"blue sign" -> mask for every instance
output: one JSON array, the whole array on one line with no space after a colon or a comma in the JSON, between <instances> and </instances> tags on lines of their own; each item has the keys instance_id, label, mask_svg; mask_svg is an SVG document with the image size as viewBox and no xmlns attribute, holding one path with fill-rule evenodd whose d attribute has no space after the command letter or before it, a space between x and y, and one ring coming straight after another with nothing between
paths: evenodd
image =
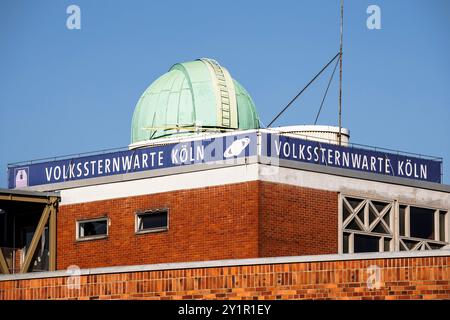
<instances>
[{"instance_id":1,"label":"blue sign","mask_svg":"<svg viewBox=\"0 0 450 320\"><path fill-rule=\"evenodd\" d=\"M23 166L10 166L8 170L9 188L16 188L57 183L115 175L188 165L236 159L241 157L257 155L257 138L256 131L248 134L239 134L170 144L109 153L68 159L37 163Z\"/></svg>"},{"instance_id":2,"label":"blue sign","mask_svg":"<svg viewBox=\"0 0 450 320\"><path fill-rule=\"evenodd\" d=\"M262 133L262 156L316 164L373 173L433 182L441 183L441 161L425 159L421 158L351 147L342 146L314 141L278 135L279 134Z\"/></svg>"},{"instance_id":3,"label":"blue sign","mask_svg":"<svg viewBox=\"0 0 450 320\"><path fill-rule=\"evenodd\" d=\"M228 160L257 155L258 136L256 132L250 132L181 142L109 153L22 165L9 166L8 170L9 188L18 188L109 176L121 174L133 173L159 169ZM261 132L261 155L275 159L282 159L373 173L439 183L441 182L441 161L351 147L342 146L280 135L271 133ZM271 160L272 165L276 164Z\"/></svg>"}]
</instances>

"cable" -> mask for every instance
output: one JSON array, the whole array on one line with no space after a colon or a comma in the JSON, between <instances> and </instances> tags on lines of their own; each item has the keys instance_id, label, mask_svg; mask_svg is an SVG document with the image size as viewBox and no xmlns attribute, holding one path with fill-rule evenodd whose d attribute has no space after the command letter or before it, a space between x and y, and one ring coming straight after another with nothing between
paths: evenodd
<instances>
[{"instance_id":1,"label":"cable","mask_svg":"<svg viewBox=\"0 0 450 320\"><path fill-rule=\"evenodd\" d=\"M262 120L261 119L257 119L259 120L259 123L260 127L265 128L266 128L266 127Z\"/></svg>"},{"instance_id":2,"label":"cable","mask_svg":"<svg viewBox=\"0 0 450 320\"><path fill-rule=\"evenodd\" d=\"M340 54L341 53L337 53L326 65L322 68L306 86L282 109L282 111L278 113L274 119L269 123L268 127L269 127L278 119L281 114L285 112L298 97L308 88L311 83L315 81L318 76L337 58Z\"/></svg>"},{"instance_id":3,"label":"cable","mask_svg":"<svg viewBox=\"0 0 450 320\"><path fill-rule=\"evenodd\" d=\"M334 68L330 78L327 86L319 109L315 119L314 125L316 125L317 122L325 100L330 86L335 73L337 67L339 62L339 60L337 60L337 61Z\"/></svg>"}]
</instances>

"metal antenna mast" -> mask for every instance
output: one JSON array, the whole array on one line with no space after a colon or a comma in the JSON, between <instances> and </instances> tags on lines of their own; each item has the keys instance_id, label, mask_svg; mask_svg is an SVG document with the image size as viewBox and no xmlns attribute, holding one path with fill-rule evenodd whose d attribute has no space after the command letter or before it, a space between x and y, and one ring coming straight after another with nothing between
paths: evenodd
<instances>
[{"instance_id":1,"label":"metal antenna mast","mask_svg":"<svg viewBox=\"0 0 450 320\"><path fill-rule=\"evenodd\" d=\"M341 0L340 3L340 55L339 60L340 70L339 91L339 114L338 119L339 125L339 129L338 140L340 146L341 144L341 136L342 122L341 118L342 114L342 71L343 39L343 4L344 0Z\"/></svg>"}]
</instances>

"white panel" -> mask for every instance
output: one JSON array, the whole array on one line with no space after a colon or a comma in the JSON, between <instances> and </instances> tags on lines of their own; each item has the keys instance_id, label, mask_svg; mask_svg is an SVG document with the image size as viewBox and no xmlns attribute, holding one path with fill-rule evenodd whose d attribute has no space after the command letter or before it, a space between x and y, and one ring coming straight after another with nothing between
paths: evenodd
<instances>
[{"instance_id":1,"label":"white panel","mask_svg":"<svg viewBox=\"0 0 450 320\"><path fill-rule=\"evenodd\" d=\"M438 208L450 209L450 195L449 193L387 183L347 177L315 172L264 165L260 165L260 172L259 179L264 181L288 184L297 186L338 192L375 198L388 200L399 199L411 204L415 203Z\"/></svg>"},{"instance_id":2,"label":"white panel","mask_svg":"<svg viewBox=\"0 0 450 320\"><path fill-rule=\"evenodd\" d=\"M230 167L156 177L97 185L61 190L61 205L71 204L158 193L179 190L184 190L252 181L258 180L291 185L308 188L339 192L349 195L358 195L376 199L397 200L410 204L424 205L441 209L450 210L450 194L443 192L368 180L338 176L329 174L257 164L250 164Z\"/></svg>"},{"instance_id":3,"label":"white panel","mask_svg":"<svg viewBox=\"0 0 450 320\"><path fill-rule=\"evenodd\" d=\"M251 181L258 180L258 164L237 166L179 174L135 180L97 185L61 190L61 205L89 202L110 199L151 194L160 193L170 191L199 188Z\"/></svg>"}]
</instances>

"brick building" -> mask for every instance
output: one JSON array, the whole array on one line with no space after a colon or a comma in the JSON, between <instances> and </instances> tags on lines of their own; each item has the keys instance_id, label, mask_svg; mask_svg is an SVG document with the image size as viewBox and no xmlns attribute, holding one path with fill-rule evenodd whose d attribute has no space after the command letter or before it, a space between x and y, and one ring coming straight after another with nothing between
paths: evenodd
<instances>
[{"instance_id":1,"label":"brick building","mask_svg":"<svg viewBox=\"0 0 450 320\"><path fill-rule=\"evenodd\" d=\"M62 272L75 266L89 272L116 273L138 272L145 265L171 264L170 270L180 269L180 263L187 263L193 271L201 261L208 268L208 261L234 261L232 265L260 265L270 256L267 265L284 264L288 271L300 256L320 271L320 261L330 261L329 268L338 268L338 259L360 261L359 253L368 261L379 257L382 267L392 259L401 266L401 259L440 268L438 272L419 281L434 280L431 297L450 297L448 262L450 187L441 183L442 161L438 159L358 146L349 143L349 130L325 126L298 126L261 129L253 100L242 86L232 78L226 69L213 60L203 59L176 65L152 84L140 98L134 112L130 147L121 150L10 165L9 170L9 189L0 190L1 269L3 273L39 271L33 278L64 278ZM30 275L0 275L0 298L34 298L26 281ZM269 291L268 296L293 298L316 297L309 293L298 293L286 284L281 293ZM423 295L428 289L422 288L404 295L413 298ZM68 295L51 293L36 297L62 298ZM194 297L183 288L176 297ZM229 267L211 262L222 273ZM10 291L12 282L24 290ZM118 297L134 297L125 292L112 295ZM104 293L84 296L112 296ZM416 251L427 251L423 256ZM61 285L51 282L55 288Z\"/></svg>"}]
</instances>

